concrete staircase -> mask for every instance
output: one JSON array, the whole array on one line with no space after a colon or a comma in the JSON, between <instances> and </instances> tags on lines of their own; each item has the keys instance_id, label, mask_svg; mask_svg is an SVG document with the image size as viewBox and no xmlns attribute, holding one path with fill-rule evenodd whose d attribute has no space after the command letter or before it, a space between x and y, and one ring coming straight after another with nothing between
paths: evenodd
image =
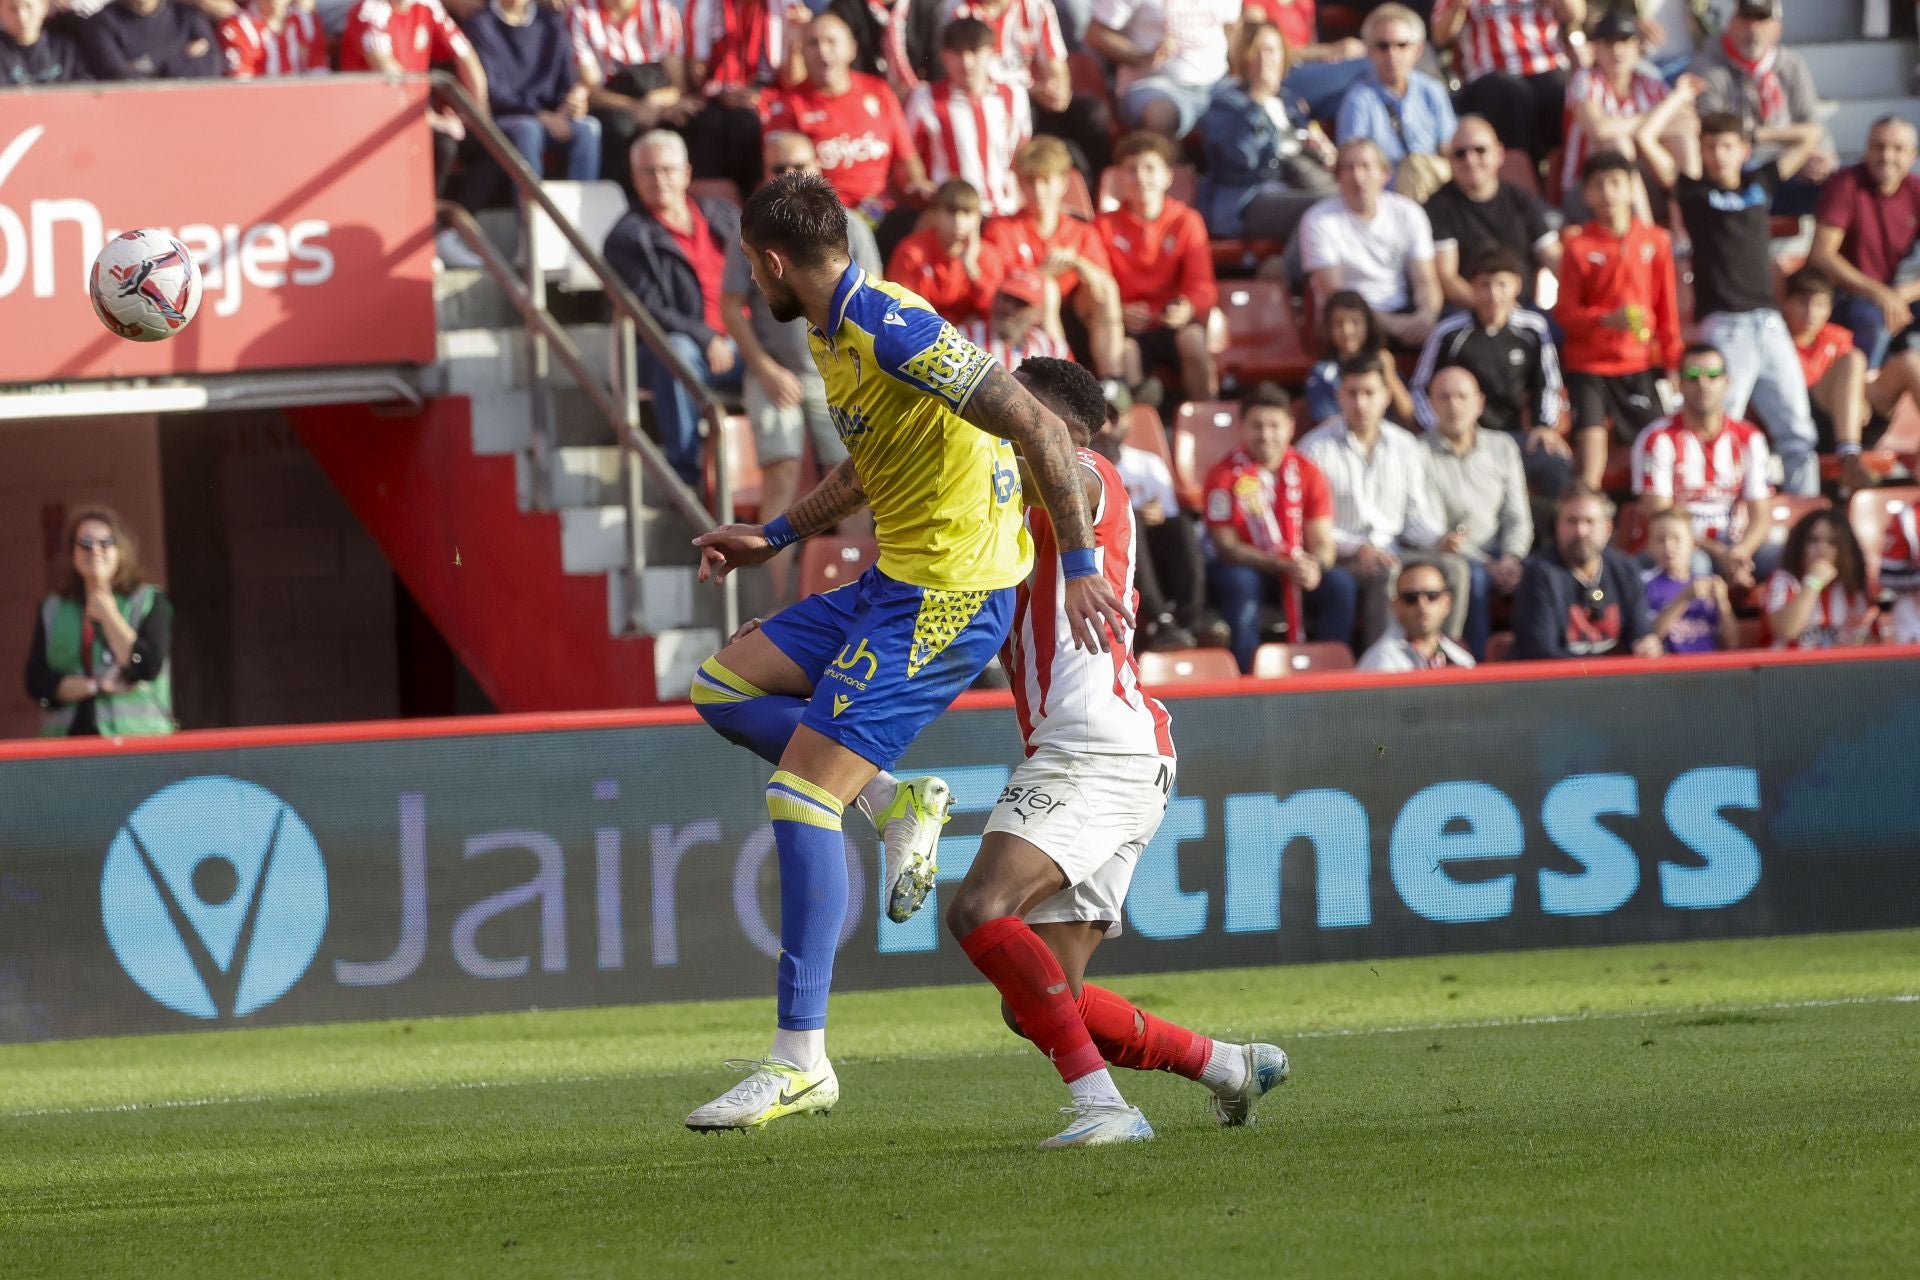
<instances>
[{"instance_id":1,"label":"concrete staircase","mask_svg":"<svg viewBox=\"0 0 1920 1280\"><path fill-rule=\"evenodd\" d=\"M1909 36L1885 39L1864 38L1865 0L1799 0L1786 6L1785 27L1787 45L1807 61L1821 98L1835 107L1828 124L1842 158L1851 161L1861 156L1870 123L1885 115L1896 115L1920 125L1920 99L1914 95L1914 70L1920 59L1920 46ZM1910 31L1910 17L1896 13L1894 32Z\"/></svg>"}]
</instances>

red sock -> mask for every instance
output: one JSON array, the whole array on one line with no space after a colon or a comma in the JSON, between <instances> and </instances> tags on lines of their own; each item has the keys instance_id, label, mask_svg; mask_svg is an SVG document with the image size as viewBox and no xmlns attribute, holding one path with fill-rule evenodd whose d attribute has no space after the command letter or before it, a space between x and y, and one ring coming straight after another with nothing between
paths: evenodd
<instances>
[{"instance_id":1,"label":"red sock","mask_svg":"<svg viewBox=\"0 0 1920 1280\"><path fill-rule=\"evenodd\" d=\"M1052 952L1020 917L1008 916L986 922L960 941L969 960L994 984L1011 1009L1024 1035L1048 1055L1064 1081L1069 1083L1105 1067L1105 1059L1088 1034L1064 973Z\"/></svg>"},{"instance_id":2,"label":"red sock","mask_svg":"<svg viewBox=\"0 0 1920 1280\"><path fill-rule=\"evenodd\" d=\"M1131 1069L1166 1071L1198 1081L1211 1053L1211 1039L1145 1012L1111 991L1089 984L1083 984L1078 1005L1086 1029L1108 1062Z\"/></svg>"}]
</instances>

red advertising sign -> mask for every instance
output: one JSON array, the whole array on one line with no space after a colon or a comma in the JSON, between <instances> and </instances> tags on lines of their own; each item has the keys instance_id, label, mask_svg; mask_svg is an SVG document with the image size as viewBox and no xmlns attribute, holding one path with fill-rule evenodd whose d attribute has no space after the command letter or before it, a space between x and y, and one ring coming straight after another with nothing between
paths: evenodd
<instances>
[{"instance_id":1,"label":"red advertising sign","mask_svg":"<svg viewBox=\"0 0 1920 1280\"><path fill-rule=\"evenodd\" d=\"M435 358L432 240L434 211L425 81L398 83L372 77L323 77L297 80L73 88L0 95L0 384L361 364L426 363ZM137 344L110 334L94 316L88 297L88 268L104 242L119 231L142 227L167 229L188 247L203 271L204 299L192 327L169 341Z\"/></svg>"}]
</instances>

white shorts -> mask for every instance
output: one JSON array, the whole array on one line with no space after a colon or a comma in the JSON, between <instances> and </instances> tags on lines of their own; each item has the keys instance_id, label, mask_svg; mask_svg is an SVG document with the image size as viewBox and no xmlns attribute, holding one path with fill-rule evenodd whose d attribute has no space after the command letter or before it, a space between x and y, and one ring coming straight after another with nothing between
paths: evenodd
<instances>
[{"instance_id":1,"label":"white shorts","mask_svg":"<svg viewBox=\"0 0 1920 1280\"><path fill-rule=\"evenodd\" d=\"M1044 745L1014 771L985 826L986 833L1005 832L1033 844L1054 861L1069 881L1069 887L1043 901L1025 917L1028 923L1105 922L1108 936L1120 934L1124 900L1138 859L1163 819L1174 780L1174 759L1158 755L1082 754Z\"/></svg>"}]
</instances>

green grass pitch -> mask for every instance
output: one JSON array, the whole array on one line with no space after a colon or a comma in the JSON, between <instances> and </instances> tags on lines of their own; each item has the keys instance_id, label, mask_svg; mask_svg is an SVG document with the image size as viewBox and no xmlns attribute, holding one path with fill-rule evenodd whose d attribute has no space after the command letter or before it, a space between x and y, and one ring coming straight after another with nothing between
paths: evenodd
<instances>
[{"instance_id":1,"label":"green grass pitch","mask_svg":"<svg viewBox=\"0 0 1920 1280\"><path fill-rule=\"evenodd\" d=\"M1065 1093L1038 1054L1003 1031L986 985L836 996L831 1040L844 1098L831 1118L793 1118L762 1134L696 1136L680 1127L684 1113L732 1083L718 1059L764 1050L770 1002L666 1006L4 1047L0 1052L0 1275L277 1276L995 1276L1913 1277L1920 1261L1920 931L1270 968L1118 979L1110 985L1173 1018L1223 1035L1277 1039L1294 1057L1295 1075L1247 1130L1214 1129L1198 1086L1167 1076L1118 1075L1161 1134L1151 1145L1041 1153Z\"/></svg>"}]
</instances>

